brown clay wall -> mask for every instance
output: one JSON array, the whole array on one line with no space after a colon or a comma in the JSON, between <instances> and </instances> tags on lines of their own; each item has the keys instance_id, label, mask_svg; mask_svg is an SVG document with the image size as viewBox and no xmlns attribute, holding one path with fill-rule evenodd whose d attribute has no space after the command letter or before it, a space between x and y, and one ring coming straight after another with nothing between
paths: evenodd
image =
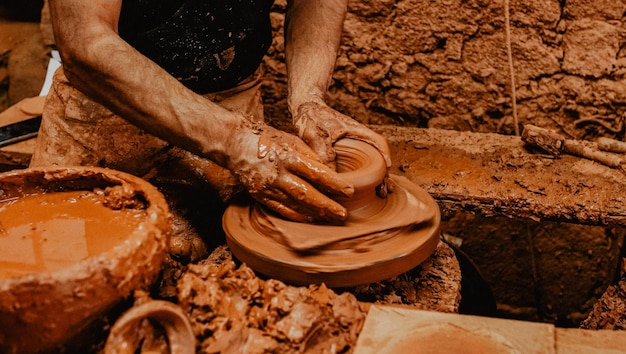
<instances>
[{"instance_id":1,"label":"brown clay wall","mask_svg":"<svg viewBox=\"0 0 626 354\"><path fill-rule=\"evenodd\" d=\"M366 0L351 2L345 28L342 47L329 97L332 105L363 122L392 124L484 132L513 133L513 109L507 48L505 0ZM579 138L600 135L623 137L623 117L626 112L626 52L623 48L626 37L624 15L626 2L622 0L510 0L510 41L514 70L518 119L521 124L529 123L555 129ZM270 109L270 119L283 120L286 116L283 40L278 35L266 63L269 75L266 87L266 100L276 105ZM276 31L281 31L285 0L278 0L275 7L274 26Z\"/></svg>"}]
</instances>

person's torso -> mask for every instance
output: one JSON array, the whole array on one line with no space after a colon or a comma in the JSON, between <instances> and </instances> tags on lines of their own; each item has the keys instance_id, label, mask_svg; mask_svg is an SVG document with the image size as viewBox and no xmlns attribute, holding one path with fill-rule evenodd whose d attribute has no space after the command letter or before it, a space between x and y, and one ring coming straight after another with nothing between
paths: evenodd
<instances>
[{"instance_id":1,"label":"person's torso","mask_svg":"<svg viewBox=\"0 0 626 354\"><path fill-rule=\"evenodd\" d=\"M186 86L199 93L214 92L230 88L253 73L260 64L271 43L272 37L269 15L273 0L123 0L119 24L119 35L139 51L170 73Z\"/></svg>"}]
</instances>

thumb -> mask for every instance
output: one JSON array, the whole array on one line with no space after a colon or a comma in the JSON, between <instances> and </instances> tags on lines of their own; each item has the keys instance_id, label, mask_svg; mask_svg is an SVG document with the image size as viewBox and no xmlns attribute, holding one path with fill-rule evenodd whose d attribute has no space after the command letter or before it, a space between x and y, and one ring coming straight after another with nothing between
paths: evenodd
<instances>
[{"instance_id":1,"label":"thumb","mask_svg":"<svg viewBox=\"0 0 626 354\"><path fill-rule=\"evenodd\" d=\"M323 163L331 168L335 169L335 162L336 154L335 150L332 145L330 138L319 137L316 139L311 139L308 143L309 147L318 155Z\"/></svg>"}]
</instances>

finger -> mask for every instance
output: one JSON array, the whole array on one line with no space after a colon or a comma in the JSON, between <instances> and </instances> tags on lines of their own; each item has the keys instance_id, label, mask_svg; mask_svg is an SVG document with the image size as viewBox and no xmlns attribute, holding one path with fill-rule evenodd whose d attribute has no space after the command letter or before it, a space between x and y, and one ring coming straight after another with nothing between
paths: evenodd
<instances>
[{"instance_id":1,"label":"finger","mask_svg":"<svg viewBox=\"0 0 626 354\"><path fill-rule=\"evenodd\" d=\"M296 176L290 175L283 175L280 179L275 181L272 185L252 195L254 199L286 218L295 221L302 222L323 221L329 221L333 222L346 220L347 216L347 212L344 207L327 197L305 181L300 179Z\"/></svg>"},{"instance_id":2,"label":"finger","mask_svg":"<svg viewBox=\"0 0 626 354\"><path fill-rule=\"evenodd\" d=\"M286 195L279 189L272 189L266 188L259 192L251 195L258 202L264 205L273 211L290 220L300 222L310 222L314 220L311 211L304 213L297 211L293 208L286 205L289 204L293 204L290 197Z\"/></svg>"},{"instance_id":3,"label":"finger","mask_svg":"<svg viewBox=\"0 0 626 354\"><path fill-rule=\"evenodd\" d=\"M302 155L297 155L284 166L292 173L310 182L319 188L327 192L337 195L342 195L346 197L351 197L354 192L354 188L352 184L340 176L337 172L320 162Z\"/></svg>"},{"instance_id":4,"label":"finger","mask_svg":"<svg viewBox=\"0 0 626 354\"><path fill-rule=\"evenodd\" d=\"M330 166L334 162L336 155L334 150L332 147L332 142L331 138L327 132L319 129L314 128L310 128L302 131L300 135L301 138L307 145L310 148L318 155L322 162Z\"/></svg>"},{"instance_id":5,"label":"finger","mask_svg":"<svg viewBox=\"0 0 626 354\"><path fill-rule=\"evenodd\" d=\"M285 206L295 210L296 212L308 215L317 220L344 221L347 217L347 210L340 204L331 199L316 189L311 184L293 175L285 174L276 181L275 186L291 199L285 202Z\"/></svg>"},{"instance_id":6,"label":"finger","mask_svg":"<svg viewBox=\"0 0 626 354\"><path fill-rule=\"evenodd\" d=\"M300 222L310 222L314 221L312 217L300 213L293 209L288 207L282 203L275 200L268 199L260 201L260 202L275 212L288 219L293 221Z\"/></svg>"},{"instance_id":7,"label":"finger","mask_svg":"<svg viewBox=\"0 0 626 354\"><path fill-rule=\"evenodd\" d=\"M336 117L342 117L337 120L343 122L343 126L341 128L337 127L337 129L330 129L330 139L332 144L342 138L351 138L361 140L368 143L378 149L385 160L387 168L391 168L391 163L390 150L386 139L381 135L376 133L364 125L349 117L341 114L335 111L332 111Z\"/></svg>"},{"instance_id":8,"label":"finger","mask_svg":"<svg viewBox=\"0 0 626 354\"><path fill-rule=\"evenodd\" d=\"M336 166L336 152L332 145L330 138L325 138L321 139L315 139L307 142L309 147L318 155L322 162L333 170L335 170Z\"/></svg>"}]
</instances>

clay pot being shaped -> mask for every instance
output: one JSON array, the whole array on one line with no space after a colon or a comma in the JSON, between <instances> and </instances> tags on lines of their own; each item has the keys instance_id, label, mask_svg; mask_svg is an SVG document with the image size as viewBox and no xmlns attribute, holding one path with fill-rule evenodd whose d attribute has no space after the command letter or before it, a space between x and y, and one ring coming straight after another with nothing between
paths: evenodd
<instances>
[{"instance_id":1,"label":"clay pot being shaped","mask_svg":"<svg viewBox=\"0 0 626 354\"><path fill-rule=\"evenodd\" d=\"M348 198L343 198L339 197L335 199L348 210L348 216L349 220L364 220L374 216L380 212L385 206L385 200L376 196L376 187L382 183L386 173L386 166L383 157L370 145L357 140L347 139L343 139L338 141L335 145L337 151L336 164L336 169L342 178L350 182L354 188L354 193L352 197Z\"/></svg>"},{"instance_id":2,"label":"clay pot being shaped","mask_svg":"<svg viewBox=\"0 0 626 354\"><path fill-rule=\"evenodd\" d=\"M0 174L0 353L58 352L81 335L83 331L131 294L133 290L146 287L155 280L163 264L171 231L170 213L163 195L153 186L144 180L122 172L101 168L75 167L19 170Z\"/></svg>"}]
</instances>

